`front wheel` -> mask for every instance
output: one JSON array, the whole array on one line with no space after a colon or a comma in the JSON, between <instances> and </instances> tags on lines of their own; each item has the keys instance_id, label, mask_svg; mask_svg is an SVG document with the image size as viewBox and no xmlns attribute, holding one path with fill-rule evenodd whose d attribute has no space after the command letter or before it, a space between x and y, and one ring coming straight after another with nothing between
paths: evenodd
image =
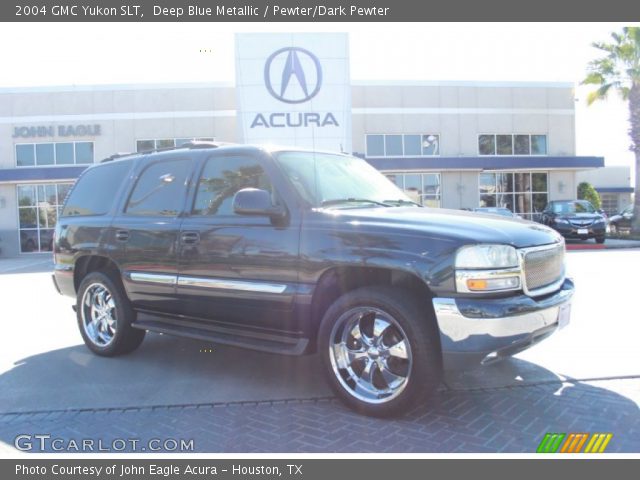
<instances>
[{"instance_id":1,"label":"front wheel","mask_svg":"<svg viewBox=\"0 0 640 480\"><path fill-rule=\"evenodd\" d=\"M595 238L596 242L596 243L600 244L604 244L605 242L605 237L603 236L601 237L597 237Z\"/></svg>"},{"instance_id":2,"label":"front wheel","mask_svg":"<svg viewBox=\"0 0 640 480\"><path fill-rule=\"evenodd\" d=\"M131 324L135 318L135 314L121 285L116 279L106 273L96 271L89 274L83 279L78 290L77 303L76 308L78 325L86 346L95 353L102 356L114 356L131 352L141 344L145 335L145 331L133 328Z\"/></svg>"},{"instance_id":3,"label":"front wheel","mask_svg":"<svg viewBox=\"0 0 640 480\"><path fill-rule=\"evenodd\" d=\"M405 413L416 405L425 401L433 394L441 379L442 365L438 333L434 320L426 313L429 305L400 290L387 287L364 287L342 295L327 311L320 325L318 341L326 374L332 388L339 398L356 411L369 415L382 417Z\"/></svg>"}]
</instances>

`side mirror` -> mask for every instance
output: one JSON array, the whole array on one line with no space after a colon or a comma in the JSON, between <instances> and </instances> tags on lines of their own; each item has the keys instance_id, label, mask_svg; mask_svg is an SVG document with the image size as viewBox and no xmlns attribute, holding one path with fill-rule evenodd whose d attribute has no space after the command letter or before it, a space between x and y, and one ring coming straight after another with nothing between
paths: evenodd
<instances>
[{"instance_id":1,"label":"side mirror","mask_svg":"<svg viewBox=\"0 0 640 480\"><path fill-rule=\"evenodd\" d=\"M274 218L281 218L285 216L285 212L283 208L272 205L271 197L270 193L264 190L253 188L247 188L237 191L233 200L233 209L236 214L244 215L267 216Z\"/></svg>"}]
</instances>

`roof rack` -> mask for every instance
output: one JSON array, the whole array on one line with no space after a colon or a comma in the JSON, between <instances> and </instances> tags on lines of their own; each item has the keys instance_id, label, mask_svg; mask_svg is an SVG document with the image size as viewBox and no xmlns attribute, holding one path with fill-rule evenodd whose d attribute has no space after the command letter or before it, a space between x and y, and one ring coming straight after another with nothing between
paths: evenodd
<instances>
[{"instance_id":1,"label":"roof rack","mask_svg":"<svg viewBox=\"0 0 640 480\"><path fill-rule=\"evenodd\" d=\"M132 152L127 152L123 153L117 153L110 156L100 161L100 163L103 163L115 160L121 158L129 156L135 155L138 153Z\"/></svg>"},{"instance_id":2,"label":"roof rack","mask_svg":"<svg viewBox=\"0 0 640 480\"><path fill-rule=\"evenodd\" d=\"M191 149L212 148L216 148L224 146L235 145L234 143L230 142L204 141L197 141L193 140L177 146L160 148L138 152L116 153L102 160L101 163L112 161L124 157L136 155L144 155L161 152L170 151L185 148Z\"/></svg>"}]
</instances>

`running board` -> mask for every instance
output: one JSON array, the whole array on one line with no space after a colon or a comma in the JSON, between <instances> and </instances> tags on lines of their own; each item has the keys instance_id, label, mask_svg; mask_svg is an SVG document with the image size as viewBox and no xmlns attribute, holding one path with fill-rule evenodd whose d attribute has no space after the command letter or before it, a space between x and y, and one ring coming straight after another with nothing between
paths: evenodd
<instances>
[{"instance_id":1,"label":"running board","mask_svg":"<svg viewBox=\"0 0 640 480\"><path fill-rule=\"evenodd\" d=\"M207 341L214 343L240 347L270 353L289 355L303 355L307 349L309 342L308 338L295 338L283 336L267 335L247 335L246 331L236 333L227 328L220 329L207 325L207 328L202 328L191 325L178 325L172 322L166 322L159 318L140 319L130 325L135 328L164 334L190 338Z\"/></svg>"}]
</instances>

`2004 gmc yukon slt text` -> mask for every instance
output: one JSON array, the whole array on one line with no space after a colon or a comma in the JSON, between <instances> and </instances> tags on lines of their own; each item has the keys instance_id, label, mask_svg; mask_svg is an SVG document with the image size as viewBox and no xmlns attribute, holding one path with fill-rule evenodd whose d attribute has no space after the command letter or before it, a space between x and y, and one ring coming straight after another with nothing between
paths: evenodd
<instances>
[{"instance_id":1,"label":"2004 gmc yukon slt text","mask_svg":"<svg viewBox=\"0 0 640 480\"><path fill-rule=\"evenodd\" d=\"M318 351L331 386L341 399L360 412L381 416L401 413L432 395L448 362L459 359L488 362L517 352L544 338L568 321L573 285L565 276L564 243L559 234L540 224L486 215L420 207L365 161L351 156L294 149L268 150L247 146L190 145L184 148L125 157L91 167L81 176L67 199L55 231L55 286L62 294L75 297L78 326L88 348L102 356L126 354L139 346L148 330L277 353L296 355Z\"/></svg>"}]
</instances>

